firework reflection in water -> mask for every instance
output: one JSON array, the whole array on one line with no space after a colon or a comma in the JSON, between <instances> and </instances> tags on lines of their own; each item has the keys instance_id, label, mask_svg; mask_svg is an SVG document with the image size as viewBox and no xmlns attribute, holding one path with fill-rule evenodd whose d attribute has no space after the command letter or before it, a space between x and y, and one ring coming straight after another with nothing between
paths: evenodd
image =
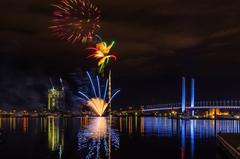
<instances>
[{"instance_id":1,"label":"firework reflection in water","mask_svg":"<svg viewBox=\"0 0 240 159\"><path fill-rule=\"evenodd\" d=\"M78 151L79 151L84 154L82 155L87 157L86 158L86 159L95 158L109 158L111 154L111 150L114 149L114 150L118 150L120 145L119 134L117 130L116 129L112 129L111 126L110 122L104 117L97 117L90 121L90 124L83 129L79 131L77 136L78 138Z\"/></svg>"}]
</instances>

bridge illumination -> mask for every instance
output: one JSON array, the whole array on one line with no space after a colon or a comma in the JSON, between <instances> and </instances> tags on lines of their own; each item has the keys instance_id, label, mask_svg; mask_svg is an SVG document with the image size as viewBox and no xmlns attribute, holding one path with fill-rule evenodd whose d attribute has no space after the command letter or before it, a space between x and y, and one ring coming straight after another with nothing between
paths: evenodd
<instances>
[{"instance_id":1,"label":"bridge illumination","mask_svg":"<svg viewBox=\"0 0 240 159\"><path fill-rule=\"evenodd\" d=\"M240 109L240 106L198 106L193 108L191 107L185 107L185 109L193 110L204 109ZM143 112L156 111L173 110L178 110L183 108L181 107L163 107L159 108L155 108L147 109L142 110Z\"/></svg>"},{"instance_id":2,"label":"bridge illumination","mask_svg":"<svg viewBox=\"0 0 240 159\"><path fill-rule=\"evenodd\" d=\"M191 108L194 108L195 100L195 80L193 79L191 79ZM194 116L194 110L192 110L192 116Z\"/></svg>"},{"instance_id":3,"label":"bridge illumination","mask_svg":"<svg viewBox=\"0 0 240 159\"><path fill-rule=\"evenodd\" d=\"M185 111L186 97L186 90L185 86L186 84L186 80L184 76L182 79L182 113L186 112Z\"/></svg>"}]
</instances>

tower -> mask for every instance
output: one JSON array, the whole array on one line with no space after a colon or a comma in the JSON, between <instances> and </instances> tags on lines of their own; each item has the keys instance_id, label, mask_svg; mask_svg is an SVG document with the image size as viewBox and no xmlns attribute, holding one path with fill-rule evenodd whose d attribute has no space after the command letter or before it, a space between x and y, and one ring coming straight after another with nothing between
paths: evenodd
<instances>
[{"instance_id":1,"label":"tower","mask_svg":"<svg viewBox=\"0 0 240 159\"><path fill-rule=\"evenodd\" d=\"M186 81L185 77L182 77L182 101L181 108L183 114L185 112L186 98Z\"/></svg>"},{"instance_id":2,"label":"tower","mask_svg":"<svg viewBox=\"0 0 240 159\"><path fill-rule=\"evenodd\" d=\"M191 108L193 109L195 104L195 79L192 78L191 81ZM194 110L192 110L192 115L193 117L195 113Z\"/></svg>"},{"instance_id":3,"label":"tower","mask_svg":"<svg viewBox=\"0 0 240 159\"><path fill-rule=\"evenodd\" d=\"M109 70L109 75L108 79L109 77L108 90L108 99L110 100L112 96L111 83L111 70ZM111 114L111 103L109 103L109 111Z\"/></svg>"},{"instance_id":4,"label":"tower","mask_svg":"<svg viewBox=\"0 0 240 159\"><path fill-rule=\"evenodd\" d=\"M64 98L65 94L64 93L64 87L62 81L62 80L60 77L61 89L59 89L55 88L51 79L50 78L51 85L52 83L52 88L48 90L48 110L52 112L57 111L63 111L65 109Z\"/></svg>"},{"instance_id":5,"label":"tower","mask_svg":"<svg viewBox=\"0 0 240 159\"><path fill-rule=\"evenodd\" d=\"M64 107L64 91L62 90L58 90L54 88L53 88L49 90L48 93L48 110L51 111L63 111Z\"/></svg>"}]
</instances>

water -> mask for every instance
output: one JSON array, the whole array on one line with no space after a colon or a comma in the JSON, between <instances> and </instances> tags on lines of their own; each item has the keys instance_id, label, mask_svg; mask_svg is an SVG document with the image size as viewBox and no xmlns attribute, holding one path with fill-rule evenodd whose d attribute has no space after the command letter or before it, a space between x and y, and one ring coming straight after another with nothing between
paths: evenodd
<instances>
[{"instance_id":1,"label":"water","mask_svg":"<svg viewBox=\"0 0 240 159\"><path fill-rule=\"evenodd\" d=\"M88 159L103 158L111 159L142 158L185 159L227 159L217 145L216 134L219 132L229 132L240 133L240 121L234 120L190 120L186 121L182 120L175 120L162 117L123 117L121 118L33 118L0 118L0 128L4 128L6 132L4 136L0 137L0 159L7 159L15 158L34 159Z\"/></svg>"}]
</instances>

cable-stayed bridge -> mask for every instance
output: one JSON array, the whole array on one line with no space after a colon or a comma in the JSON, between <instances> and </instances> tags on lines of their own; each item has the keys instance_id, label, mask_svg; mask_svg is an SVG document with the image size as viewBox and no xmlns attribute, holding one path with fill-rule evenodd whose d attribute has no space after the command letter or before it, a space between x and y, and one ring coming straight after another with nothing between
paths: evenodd
<instances>
[{"instance_id":1,"label":"cable-stayed bridge","mask_svg":"<svg viewBox=\"0 0 240 159\"><path fill-rule=\"evenodd\" d=\"M186 101L186 79L184 76L182 79L182 91L181 98L182 96L181 102L177 103L164 104L160 104L141 106L140 109L129 109L122 112L134 112L138 111L147 112L166 111L172 110L180 112L180 113L191 112L192 116L194 116L195 110L214 109L222 109L235 110L239 110L240 112L240 100L215 100L205 101L207 100L201 101L195 101L195 79L191 79L191 98L189 103L187 102Z\"/></svg>"}]
</instances>

